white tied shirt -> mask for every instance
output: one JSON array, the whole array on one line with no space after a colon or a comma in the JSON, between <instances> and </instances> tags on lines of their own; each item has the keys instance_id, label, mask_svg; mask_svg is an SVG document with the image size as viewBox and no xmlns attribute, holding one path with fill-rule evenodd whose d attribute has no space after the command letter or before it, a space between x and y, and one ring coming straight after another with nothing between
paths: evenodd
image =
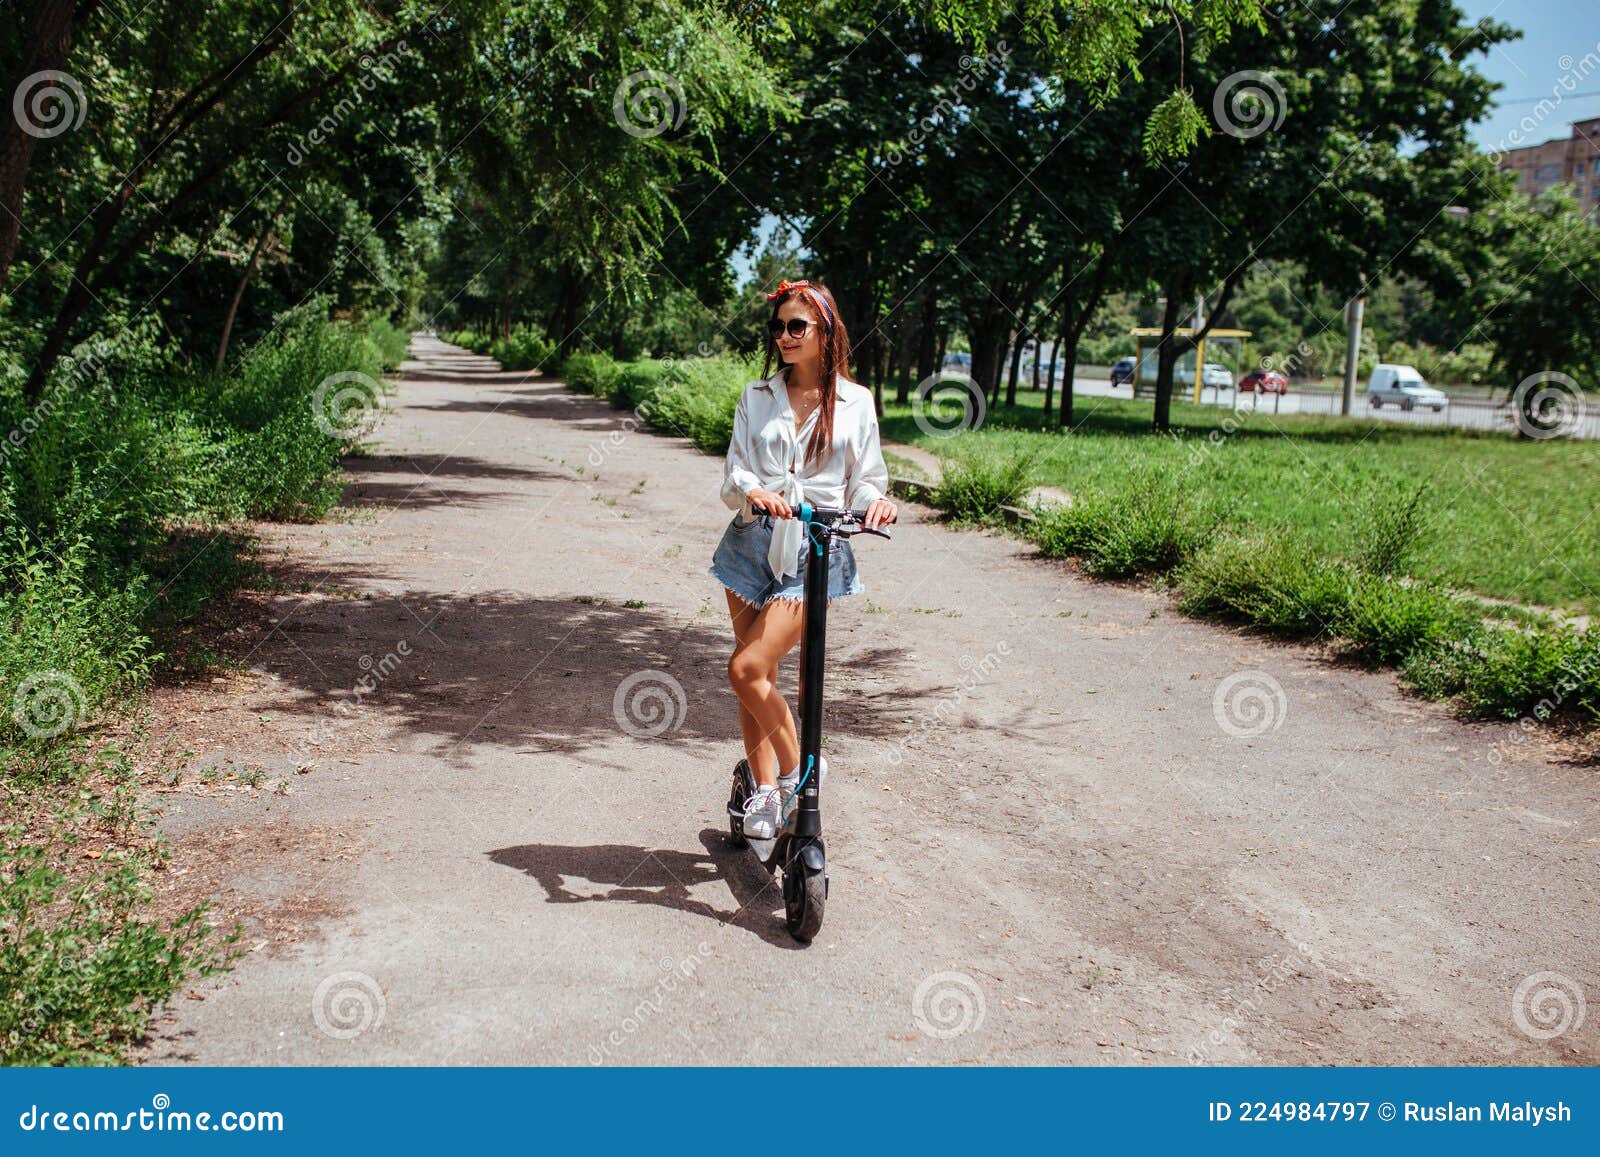
<instances>
[{"instance_id":1,"label":"white tied shirt","mask_svg":"<svg viewBox=\"0 0 1600 1157\"><path fill-rule=\"evenodd\" d=\"M786 368L767 380L748 383L738 401L721 491L724 502L748 520L754 516L746 495L757 489L780 493L792 507L804 500L814 505L857 510L886 495L889 477L882 453L873 395L867 388L837 376L832 445L824 460L814 465L806 463L806 446L822 411L820 403L797 430L785 383ZM774 576L780 580L798 572L798 558L803 532L798 518L777 520L767 561Z\"/></svg>"}]
</instances>

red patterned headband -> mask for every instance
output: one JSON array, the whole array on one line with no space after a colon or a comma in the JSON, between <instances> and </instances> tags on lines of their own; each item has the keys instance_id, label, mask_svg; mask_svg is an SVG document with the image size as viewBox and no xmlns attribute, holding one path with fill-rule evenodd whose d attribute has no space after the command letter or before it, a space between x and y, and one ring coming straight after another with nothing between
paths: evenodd
<instances>
[{"instance_id":1,"label":"red patterned headband","mask_svg":"<svg viewBox=\"0 0 1600 1157\"><path fill-rule=\"evenodd\" d=\"M773 301L792 291L802 290L818 305L826 326L831 332L834 323L833 314L826 301L809 280L790 281L785 279L780 281L776 289L766 295L768 301Z\"/></svg>"}]
</instances>

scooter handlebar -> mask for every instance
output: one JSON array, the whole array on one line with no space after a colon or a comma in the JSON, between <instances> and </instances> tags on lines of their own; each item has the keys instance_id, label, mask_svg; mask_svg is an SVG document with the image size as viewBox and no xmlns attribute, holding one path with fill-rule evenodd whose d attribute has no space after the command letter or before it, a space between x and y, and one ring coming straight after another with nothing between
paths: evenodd
<instances>
[{"instance_id":1,"label":"scooter handlebar","mask_svg":"<svg viewBox=\"0 0 1600 1157\"><path fill-rule=\"evenodd\" d=\"M819 507L803 502L791 508L790 518L807 518L811 521L826 526L832 533L846 538L858 534L872 534L889 540L893 537L887 530L879 528L869 528L864 525L866 510L857 511L841 508ZM757 507L754 512L769 520L782 517ZM898 522L897 514L889 523Z\"/></svg>"},{"instance_id":2,"label":"scooter handlebar","mask_svg":"<svg viewBox=\"0 0 1600 1157\"><path fill-rule=\"evenodd\" d=\"M846 537L858 534L871 534L891 540L892 536L887 530L879 528L869 528L864 525L866 510L857 511L840 508L814 507L809 508L811 519L825 524ZM890 523L898 522L896 517Z\"/></svg>"}]
</instances>

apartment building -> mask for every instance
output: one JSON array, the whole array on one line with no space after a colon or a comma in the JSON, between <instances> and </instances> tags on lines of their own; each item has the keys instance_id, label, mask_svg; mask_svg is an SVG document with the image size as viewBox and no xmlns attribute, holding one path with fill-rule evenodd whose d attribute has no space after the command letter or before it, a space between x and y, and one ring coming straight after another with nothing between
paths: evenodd
<instances>
[{"instance_id":1,"label":"apartment building","mask_svg":"<svg viewBox=\"0 0 1600 1157\"><path fill-rule=\"evenodd\" d=\"M1518 190L1528 196L1533 196L1561 183L1571 185L1581 205L1592 212L1600 207L1600 117L1572 123L1570 136L1550 140L1540 144L1507 150L1501 154L1500 167L1516 174Z\"/></svg>"}]
</instances>

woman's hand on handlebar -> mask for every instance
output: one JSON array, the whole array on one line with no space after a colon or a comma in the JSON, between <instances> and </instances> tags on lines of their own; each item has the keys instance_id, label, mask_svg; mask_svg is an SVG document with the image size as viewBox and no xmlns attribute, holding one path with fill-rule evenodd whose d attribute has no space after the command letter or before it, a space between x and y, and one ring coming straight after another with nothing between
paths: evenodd
<instances>
[{"instance_id":1,"label":"woman's hand on handlebar","mask_svg":"<svg viewBox=\"0 0 1600 1157\"><path fill-rule=\"evenodd\" d=\"M879 498L870 503L866 510L862 525L869 531L895 522L897 517L897 506L887 498Z\"/></svg>"},{"instance_id":2,"label":"woman's hand on handlebar","mask_svg":"<svg viewBox=\"0 0 1600 1157\"><path fill-rule=\"evenodd\" d=\"M745 496L755 513L764 513L777 518L790 518L793 514L791 508L782 495L767 490L753 489Z\"/></svg>"}]
</instances>

